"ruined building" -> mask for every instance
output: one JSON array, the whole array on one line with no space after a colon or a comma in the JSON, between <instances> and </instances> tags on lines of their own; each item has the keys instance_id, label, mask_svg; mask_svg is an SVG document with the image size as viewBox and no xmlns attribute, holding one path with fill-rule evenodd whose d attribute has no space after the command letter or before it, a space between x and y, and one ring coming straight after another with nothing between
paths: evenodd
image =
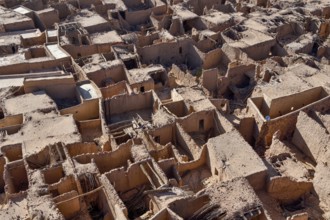
<instances>
[{"instance_id":1,"label":"ruined building","mask_svg":"<svg viewBox=\"0 0 330 220\"><path fill-rule=\"evenodd\" d=\"M223 219L276 220L330 220L330 0L73 0L0 0L0 219L56 219L83 220L87 219L118 220L132 219L145 220L208 220Z\"/></svg>"}]
</instances>

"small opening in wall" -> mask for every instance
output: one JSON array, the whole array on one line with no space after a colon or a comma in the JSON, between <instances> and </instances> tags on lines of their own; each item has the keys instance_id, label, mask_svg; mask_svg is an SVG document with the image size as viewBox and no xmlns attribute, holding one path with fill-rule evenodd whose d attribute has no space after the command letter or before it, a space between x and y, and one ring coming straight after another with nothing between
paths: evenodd
<instances>
[{"instance_id":1,"label":"small opening in wall","mask_svg":"<svg viewBox=\"0 0 330 220\"><path fill-rule=\"evenodd\" d=\"M4 114L2 108L0 106L0 119L3 119L4 118Z\"/></svg>"},{"instance_id":2,"label":"small opening in wall","mask_svg":"<svg viewBox=\"0 0 330 220\"><path fill-rule=\"evenodd\" d=\"M199 130L204 130L204 120L202 119L200 120L199 121Z\"/></svg>"},{"instance_id":3,"label":"small opening in wall","mask_svg":"<svg viewBox=\"0 0 330 220\"><path fill-rule=\"evenodd\" d=\"M157 136L154 138L155 142L160 143L160 136Z\"/></svg>"}]
</instances>

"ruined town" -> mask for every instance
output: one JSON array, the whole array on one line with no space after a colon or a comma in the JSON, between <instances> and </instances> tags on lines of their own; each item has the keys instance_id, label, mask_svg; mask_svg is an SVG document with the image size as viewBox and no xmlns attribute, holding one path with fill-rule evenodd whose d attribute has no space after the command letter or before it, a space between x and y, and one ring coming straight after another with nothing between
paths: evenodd
<instances>
[{"instance_id":1,"label":"ruined town","mask_svg":"<svg viewBox=\"0 0 330 220\"><path fill-rule=\"evenodd\" d=\"M330 0L0 0L0 219L53 220L148 220L330 220Z\"/></svg>"}]
</instances>

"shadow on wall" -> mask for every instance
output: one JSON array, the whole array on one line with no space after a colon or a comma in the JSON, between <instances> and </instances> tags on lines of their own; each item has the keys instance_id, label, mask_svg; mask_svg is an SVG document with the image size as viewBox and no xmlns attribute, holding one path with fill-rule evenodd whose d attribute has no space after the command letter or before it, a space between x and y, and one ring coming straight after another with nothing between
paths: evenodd
<instances>
[{"instance_id":1,"label":"shadow on wall","mask_svg":"<svg viewBox=\"0 0 330 220\"><path fill-rule=\"evenodd\" d=\"M203 63L202 53L194 46L192 40L188 39L186 39L176 42L171 42L154 44L149 46L141 47L143 48L138 48L138 52L140 56L142 63L147 65L152 64L161 64L166 66L170 66L174 63L175 64L186 64L189 69L195 69L201 67ZM177 53L172 52L177 50Z\"/></svg>"}]
</instances>

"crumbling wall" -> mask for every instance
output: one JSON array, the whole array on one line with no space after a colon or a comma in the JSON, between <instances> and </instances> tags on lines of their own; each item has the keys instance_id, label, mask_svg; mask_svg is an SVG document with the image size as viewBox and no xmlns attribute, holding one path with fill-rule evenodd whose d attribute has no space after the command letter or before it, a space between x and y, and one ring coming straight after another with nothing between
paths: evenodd
<instances>
[{"instance_id":1,"label":"crumbling wall","mask_svg":"<svg viewBox=\"0 0 330 220\"><path fill-rule=\"evenodd\" d=\"M61 178L63 178L65 175L62 165L58 165L60 166L56 166L43 170L43 172L44 180L46 184L53 184L59 182Z\"/></svg>"},{"instance_id":2,"label":"crumbling wall","mask_svg":"<svg viewBox=\"0 0 330 220\"><path fill-rule=\"evenodd\" d=\"M7 75L12 74L16 74L29 72L29 64L25 62L23 63L18 63L10 65L2 66L0 66L0 75L5 74Z\"/></svg>"},{"instance_id":3,"label":"crumbling wall","mask_svg":"<svg viewBox=\"0 0 330 220\"><path fill-rule=\"evenodd\" d=\"M252 117L245 117L247 118L243 118L240 122L239 128L238 129L240 133L248 143L252 146L254 145L255 139L258 136L254 134L257 133L258 127L257 127L255 119Z\"/></svg>"},{"instance_id":4,"label":"crumbling wall","mask_svg":"<svg viewBox=\"0 0 330 220\"><path fill-rule=\"evenodd\" d=\"M85 154L98 153L96 152L100 151L99 147L93 142L87 142L83 143L77 143L69 144L65 146L67 150L70 157L74 157L78 155Z\"/></svg>"},{"instance_id":5,"label":"crumbling wall","mask_svg":"<svg viewBox=\"0 0 330 220\"><path fill-rule=\"evenodd\" d=\"M201 51L200 52L196 46L192 45L189 50L191 50L188 53L188 63L187 63L189 68L191 69L200 68L202 66L203 62L203 53Z\"/></svg>"},{"instance_id":6,"label":"crumbling wall","mask_svg":"<svg viewBox=\"0 0 330 220\"><path fill-rule=\"evenodd\" d=\"M94 119L98 119L99 117L99 100L97 99L93 99L89 100L85 100L81 103L77 105L60 110L60 113L63 115L72 114L74 119L78 121L89 120Z\"/></svg>"},{"instance_id":7,"label":"crumbling wall","mask_svg":"<svg viewBox=\"0 0 330 220\"><path fill-rule=\"evenodd\" d=\"M16 144L6 145L1 147L1 151L4 155L6 159L8 162L12 162L17 160L21 160L23 158L22 147L22 143L18 143L20 144Z\"/></svg>"},{"instance_id":8,"label":"crumbling wall","mask_svg":"<svg viewBox=\"0 0 330 220\"><path fill-rule=\"evenodd\" d=\"M80 121L77 122L78 127L81 134L84 142L87 141L95 141L95 139L100 138L103 134L102 128L101 123L102 125L102 121L99 117L98 119L91 119Z\"/></svg>"},{"instance_id":9,"label":"crumbling wall","mask_svg":"<svg viewBox=\"0 0 330 220\"><path fill-rule=\"evenodd\" d=\"M188 219L198 210L204 205L208 203L209 202L209 198L208 197L204 195L204 196L185 198L179 199L169 204L169 208L179 215L181 217L184 219ZM189 207L187 207L187 204L189 204Z\"/></svg>"},{"instance_id":10,"label":"crumbling wall","mask_svg":"<svg viewBox=\"0 0 330 220\"><path fill-rule=\"evenodd\" d=\"M218 86L218 69L214 68L215 69L211 69L205 70L203 72L203 86L208 90L211 92L213 92L217 90Z\"/></svg>"},{"instance_id":11,"label":"crumbling wall","mask_svg":"<svg viewBox=\"0 0 330 220\"><path fill-rule=\"evenodd\" d=\"M65 193L55 198L54 197L54 202L57 203L57 207L65 218L65 219L69 219L74 217L78 214L81 209L81 204L78 195L79 195L77 191L71 191L66 193Z\"/></svg>"},{"instance_id":12,"label":"crumbling wall","mask_svg":"<svg viewBox=\"0 0 330 220\"><path fill-rule=\"evenodd\" d=\"M172 147L172 144L168 143L165 145L158 148L160 149L150 150L149 153L157 162L159 165L159 160L167 159L169 158L173 158L174 155ZM157 142L152 141L154 142L153 144L157 146L159 145L155 143Z\"/></svg>"},{"instance_id":13,"label":"crumbling wall","mask_svg":"<svg viewBox=\"0 0 330 220\"><path fill-rule=\"evenodd\" d=\"M95 54L99 52L98 49L98 45L86 45L78 46L71 44L67 44L65 45L61 45L62 48L68 53L72 56L72 58L76 59L80 57L85 57L90 55ZM108 52L110 52L110 48L109 46Z\"/></svg>"},{"instance_id":14,"label":"crumbling wall","mask_svg":"<svg viewBox=\"0 0 330 220\"><path fill-rule=\"evenodd\" d=\"M179 117L183 117L190 113L189 112L188 108L183 100L179 100L181 101L168 102L170 103L164 104L164 105L168 110L176 116Z\"/></svg>"},{"instance_id":15,"label":"crumbling wall","mask_svg":"<svg viewBox=\"0 0 330 220\"><path fill-rule=\"evenodd\" d=\"M299 26L300 25L295 22L289 22L291 23L284 24L278 27L277 30L277 39L280 39L285 37L289 35L294 35L298 36L302 34L303 32L303 28Z\"/></svg>"},{"instance_id":16,"label":"crumbling wall","mask_svg":"<svg viewBox=\"0 0 330 220\"><path fill-rule=\"evenodd\" d=\"M86 26L84 27L88 32L89 33L91 34L100 32L104 32L111 31L111 27L109 22L105 20L103 20L105 21L101 23L101 22L97 24L90 26ZM89 18L92 19L96 19L94 18Z\"/></svg>"},{"instance_id":17,"label":"crumbling wall","mask_svg":"<svg viewBox=\"0 0 330 220\"><path fill-rule=\"evenodd\" d=\"M271 177L267 187L267 190L271 196L275 198L285 204L289 204L295 201L305 194L311 190L313 186L312 182L308 181L295 181L289 177L284 177L274 176L276 177Z\"/></svg>"},{"instance_id":18,"label":"crumbling wall","mask_svg":"<svg viewBox=\"0 0 330 220\"><path fill-rule=\"evenodd\" d=\"M110 171L113 169L120 167L127 167L128 163L128 161L133 162L133 159L131 153L131 145L132 145L131 141L120 145L117 149L111 152L107 152L99 153L94 155L93 158L100 172L103 173ZM108 162L111 161L111 163Z\"/></svg>"},{"instance_id":19,"label":"crumbling wall","mask_svg":"<svg viewBox=\"0 0 330 220\"><path fill-rule=\"evenodd\" d=\"M220 47L215 49L210 51L204 54L203 61L203 69L209 69L218 67L221 63L222 57L223 57L223 53Z\"/></svg>"},{"instance_id":20,"label":"crumbling wall","mask_svg":"<svg viewBox=\"0 0 330 220\"><path fill-rule=\"evenodd\" d=\"M58 12L59 19L64 19L71 14L71 12L67 3L63 2L58 3L56 2L52 2L51 7L52 5L52 8L56 9Z\"/></svg>"},{"instance_id":21,"label":"crumbling wall","mask_svg":"<svg viewBox=\"0 0 330 220\"><path fill-rule=\"evenodd\" d=\"M228 64L234 61L239 60L243 63L249 63L253 62L251 58L249 57L247 53L237 48L232 47L225 43L221 48L223 53L222 57L221 62L226 68Z\"/></svg>"},{"instance_id":22,"label":"crumbling wall","mask_svg":"<svg viewBox=\"0 0 330 220\"><path fill-rule=\"evenodd\" d=\"M102 3L102 1L100 0L79 0L79 4L81 8L90 8L93 4L94 6L98 5L101 5Z\"/></svg>"},{"instance_id":23,"label":"crumbling wall","mask_svg":"<svg viewBox=\"0 0 330 220\"><path fill-rule=\"evenodd\" d=\"M34 170L39 169L45 168L45 167L54 165L58 164L62 162L66 159L66 156L63 147L63 143L59 142L60 143L55 143L51 145L45 146L41 151L37 152L36 152L25 157L25 159L27 163L29 168Z\"/></svg>"},{"instance_id":24,"label":"crumbling wall","mask_svg":"<svg viewBox=\"0 0 330 220\"><path fill-rule=\"evenodd\" d=\"M42 47L35 47L33 48L29 48L24 54L26 59L38 58L39 57L44 57L46 56L46 52L44 48Z\"/></svg>"},{"instance_id":25,"label":"crumbling wall","mask_svg":"<svg viewBox=\"0 0 330 220\"><path fill-rule=\"evenodd\" d=\"M328 96L322 87L316 87L311 89L303 91L299 93L294 94L287 96L281 97L276 99L272 99L269 104L269 110L270 110L268 115L272 118L274 118L278 116L284 115L294 110L300 109L301 108ZM267 101L269 100L265 99L267 103Z\"/></svg>"},{"instance_id":26,"label":"crumbling wall","mask_svg":"<svg viewBox=\"0 0 330 220\"><path fill-rule=\"evenodd\" d=\"M201 54L199 54L198 49L193 46L192 40L188 39L183 39L176 42L168 42L155 44L147 46L141 48L137 48L141 59L141 62L147 64L155 63L159 64L170 65L174 63L179 64L185 63L191 67L191 68L195 68L202 65L202 61ZM173 51L178 51L178 53L173 53Z\"/></svg>"},{"instance_id":27,"label":"crumbling wall","mask_svg":"<svg viewBox=\"0 0 330 220\"><path fill-rule=\"evenodd\" d=\"M169 33L174 36L179 36L184 34L185 32L183 25L183 24L182 20L178 17L173 17L170 21L170 18L169 17L165 17L164 21L163 19L164 25L164 26L168 24L169 26L170 25L169 29ZM169 24L167 23L171 23Z\"/></svg>"},{"instance_id":28,"label":"crumbling wall","mask_svg":"<svg viewBox=\"0 0 330 220\"><path fill-rule=\"evenodd\" d=\"M60 22L59 15L58 11L52 8L48 8L43 10L35 12L35 20L39 20L41 24L42 24L45 29L49 29L53 27L55 23L59 23Z\"/></svg>"},{"instance_id":29,"label":"crumbling wall","mask_svg":"<svg viewBox=\"0 0 330 220\"><path fill-rule=\"evenodd\" d=\"M278 138L282 139L287 136L292 136L297 120L300 111L308 112L310 110L320 111L323 112L329 109L330 103L330 97L325 97L327 98L322 99L290 113L276 118L266 122L261 123L257 119L257 124L262 127L259 130L259 136L257 140L257 143L263 145L270 145L272 140L272 137L275 132L280 131L280 137ZM262 118L264 121L263 117Z\"/></svg>"},{"instance_id":30,"label":"crumbling wall","mask_svg":"<svg viewBox=\"0 0 330 220\"><path fill-rule=\"evenodd\" d=\"M104 87L106 82L106 80L111 80L116 83L125 80L127 80L126 74L123 63L117 61L117 62L110 66L106 66L106 67L99 70L93 72L89 71L88 71L87 75L89 79L91 79L94 83L100 87ZM108 64L112 64L114 62L107 62Z\"/></svg>"},{"instance_id":31,"label":"crumbling wall","mask_svg":"<svg viewBox=\"0 0 330 220\"><path fill-rule=\"evenodd\" d=\"M36 45L41 45L45 43L46 43L46 32L43 32L34 37L24 38L21 36L21 44L22 46L28 48L26 47L30 47Z\"/></svg>"},{"instance_id":32,"label":"crumbling wall","mask_svg":"<svg viewBox=\"0 0 330 220\"><path fill-rule=\"evenodd\" d=\"M121 167L125 167L126 168L129 163L128 161L133 162L133 157L132 159L131 151L132 141L127 141L129 142L119 145L119 147L113 151L109 152L96 152L80 154L78 155L73 157L75 160L82 164L92 163L90 162L94 161L94 162L101 173L104 173L112 170L113 169ZM108 161L113 161L109 164Z\"/></svg>"},{"instance_id":33,"label":"crumbling wall","mask_svg":"<svg viewBox=\"0 0 330 220\"><path fill-rule=\"evenodd\" d=\"M107 100L105 100L105 105L109 105L109 112L105 113L109 115L111 115L118 114L135 110L146 109L152 109L153 103L153 99L152 92L147 92L143 93L127 95L119 95Z\"/></svg>"},{"instance_id":34,"label":"crumbling wall","mask_svg":"<svg viewBox=\"0 0 330 220\"><path fill-rule=\"evenodd\" d=\"M263 42L253 46L245 48L242 48L242 51L246 53L252 59L257 61L260 60L266 59L269 55L271 49L275 44L276 43L275 39L272 40L267 42Z\"/></svg>"},{"instance_id":35,"label":"crumbling wall","mask_svg":"<svg viewBox=\"0 0 330 220\"><path fill-rule=\"evenodd\" d=\"M82 68L76 63L72 57L71 56L71 60L73 71L74 69L75 74L74 74L77 79L77 81L81 81L88 80L88 76L87 78L86 74Z\"/></svg>"},{"instance_id":36,"label":"crumbling wall","mask_svg":"<svg viewBox=\"0 0 330 220\"><path fill-rule=\"evenodd\" d=\"M189 134L185 132L185 131L180 124L177 123L176 126L176 137L175 139L180 147L183 148L184 152L188 154L187 156L190 158L195 158L199 157L200 151L200 149L193 139L189 136Z\"/></svg>"},{"instance_id":37,"label":"crumbling wall","mask_svg":"<svg viewBox=\"0 0 330 220\"><path fill-rule=\"evenodd\" d=\"M210 8L217 6L215 5L222 4L218 1L220 0L191 0L187 1L187 3L190 7L188 8L198 15L203 15L205 9L212 9Z\"/></svg>"},{"instance_id":38,"label":"crumbling wall","mask_svg":"<svg viewBox=\"0 0 330 220\"><path fill-rule=\"evenodd\" d=\"M43 1L41 0L33 0L26 2L22 2L22 4L23 6L35 11L42 10L45 6Z\"/></svg>"},{"instance_id":39,"label":"crumbling wall","mask_svg":"<svg viewBox=\"0 0 330 220\"><path fill-rule=\"evenodd\" d=\"M177 169L177 160L174 158L171 158L167 159L163 159L158 161L158 164L159 166L165 174L168 179L168 182L173 186L180 186L184 185L184 184L180 175Z\"/></svg>"},{"instance_id":40,"label":"crumbling wall","mask_svg":"<svg viewBox=\"0 0 330 220\"><path fill-rule=\"evenodd\" d=\"M4 27L7 32L14 31L26 30L30 29L34 29L35 27L33 20L29 18L15 22L8 23L4 24Z\"/></svg>"},{"instance_id":41,"label":"crumbling wall","mask_svg":"<svg viewBox=\"0 0 330 220\"><path fill-rule=\"evenodd\" d=\"M19 115L14 115L6 116L2 119L0 121L0 128L3 128L17 125L21 125L23 122L23 114L17 114Z\"/></svg>"},{"instance_id":42,"label":"crumbling wall","mask_svg":"<svg viewBox=\"0 0 330 220\"><path fill-rule=\"evenodd\" d=\"M254 98L249 98L247 101L247 108L251 115L255 117L258 122L260 128L261 124L260 125L259 120L262 124L262 120L263 122L265 116L267 115L269 111L269 107L264 98L262 97L252 97Z\"/></svg>"},{"instance_id":43,"label":"crumbling wall","mask_svg":"<svg viewBox=\"0 0 330 220\"><path fill-rule=\"evenodd\" d=\"M53 197L67 193L71 191L75 191L77 192L79 191L77 185L75 178L73 175L70 175L63 177L60 181L49 185L49 190Z\"/></svg>"},{"instance_id":44,"label":"crumbling wall","mask_svg":"<svg viewBox=\"0 0 330 220\"><path fill-rule=\"evenodd\" d=\"M149 9L144 10L130 11L126 11L125 14L125 20L131 25L137 25L146 23L148 20L152 11L153 10L149 8Z\"/></svg>"},{"instance_id":45,"label":"crumbling wall","mask_svg":"<svg viewBox=\"0 0 330 220\"><path fill-rule=\"evenodd\" d=\"M177 120L179 121L179 122L187 133L195 132L200 131L207 131L213 128L215 132L215 135L219 135L221 131L217 128L215 120L216 116L217 117L214 112L215 111L200 111L191 114L182 119Z\"/></svg>"},{"instance_id":46,"label":"crumbling wall","mask_svg":"<svg viewBox=\"0 0 330 220\"><path fill-rule=\"evenodd\" d=\"M155 88L155 84L153 79L151 78L147 79L149 80L145 80L142 82L134 83L133 81L130 85L132 90L136 92L141 92L154 90Z\"/></svg>"},{"instance_id":47,"label":"crumbling wall","mask_svg":"<svg viewBox=\"0 0 330 220\"><path fill-rule=\"evenodd\" d=\"M206 53L212 51L216 46L216 42L217 44L216 40L213 39L209 37L205 37L204 35L204 39L199 39L199 40L196 44L197 47L201 52ZM197 35L196 34L196 39L201 38L201 36Z\"/></svg>"},{"instance_id":48,"label":"crumbling wall","mask_svg":"<svg viewBox=\"0 0 330 220\"><path fill-rule=\"evenodd\" d=\"M316 192L320 201L320 207L322 207L322 209L326 211L324 217L329 216L330 212L330 196L329 198L330 188L327 186L329 185L328 178L330 175L329 165L325 162L323 162L316 165L315 176L313 180L313 185ZM324 158L324 161L329 161L329 156Z\"/></svg>"},{"instance_id":49,"label":"crumbling wall","mask_svg":"<svg viewBox=\"0 0 330 220\"><path fill-rule=\"evenodd\" d=\"M126 171L124 167L120 168L114 169L109 172L105 174L116 190L116 191L123 192L127 191L136 187L140 186L144 184L148 184L149 182L148 178L145 175L140 167L140 164L146 163L146 161L140 161L133 164L131 164Z\"/></svg>"},{"instance_id":50,"label":"crumbling wall","mask_svg":"<svg viewBox=\"0 0 330 220\"><path fill-rule=\"evenodd\" d=\"M27 173L23 160L20 160L5 164L4 178L5 184L5 190L6 194L14 194L19 193L28 189L29 185L28 176L27 178Z\"/></svg>"},{"instance_id":51,"label":"crumbling wall","mask_svg":"<svg viewBox=\"0 0 330 220\"><path fill-rule=\"evenodd\" d=\"M318 162L320 158L324 156L329 146L330 140L329 135L327 130L315 120L303 112L300 112L298 116L295 130L293 136L292 141L304 154L310 158L315 162Z\"/></svg>"},{"instance_id":52,"label":"crumbling wall","mask_svg":"<svg viewBox=\"0 0 330 220\"><path fill-rule=\"evenodd\" d=\"M135 8L139 7L143 2L144 4L144 1L140 0L123 0L123 2L127 8Z\"/></svg>"},{"instance_id":53,"label":"crumbling wall","mask_svg":"<svg viewBox=\"0 0 330 220\"><path fill-rule=\"evenodd\" d=\"M227 77L230 79L231 84L232 84L239 87L242 85L247 84L249 85L252 80L253 82L255 75L255 70L256 66L254 64L246 65L243 64L243 65L238 64L238 65L229 66L226 76ZM247 81L249 82L244 82Z\"/></svg>"},{"instance_id":54,"label":"crumbling wall","mask_svg":"<svg viewBox=\"0 0 330 220\"><path fill-rule=\"evenodd\" d=\"M126 82L124 81L122 81L115 84L111 85L110 85L106 87L102 88L100 88L101 94L102 92L102 97L105 99L112 98L114 96L122 94L128 94L129 92L128 86Z\"/></svg>"},{"instance_id":55,"label":"crumbling wall","mask_svg":"<svg viewBox=\"0 0 330 220\"><path fill-rule=\"evenodd\" d=\"M3 194L5 189L4 173L4 169L6 161L4 157L2 155L0 158L0 178L1 176L0 181L0 195L2 192Z\"/></svg>"},{"instance_id":56,"label":"crumbling wall","mask_svg":"<svg viewBox=\"0 0 330 220\"><path fill-rule=\"evenodd\" d=\"M108 198L109 204L110 210L111 208L112 213L116 219L127 219L128 213L127 209L122 200L121 200L112 184L110 182L106 175L101 175L99 178L100 182L104 187L104 189Z\"/></svg>"},{"instance_id":57,"label":"crumbling wall","mask_svg":"<svg viewBox=\"0 0 330 220\"><path fill-rule=\"evenodd\" d=\"M53 98L75 98L77 93L75 81L74 81L73 77L57 77L55 78L48 78L30 79L26 79L24 82L24 89L25 93L31 93L40 90L45 90L48 95Z\"/></svg>"},{"instance_id":58,"label":"crumbling wall","mask_svg":"<svg viewBox=\"0 0 330 220\"><path fill-rule=\"evenodd\" d=\"M145 35L138 36L138 40L136 46L139 47L144 47L150 45L152 45L154 41L159 39L159 33L157 32L153 33L148 34L150 35L146 35L144 36Z\"/></svg>"},{"instance_id":59,"label":"crumbling wall","mask_svg":"<svg viewBox=\"0 0 330 220\"><path fill-rule=\"evenodd\" d=\"M182 218L174 212L167 208L164 208L162 209L155 214L150 220L183 220L183 218Z\"/></svg>"},{"instance_id":60,"label":"crumbling wall","mask_svg":"<svg viewBox=\"0 0 330 220\"><path fill-rule=\"evenodd\" d=\"M175 138L175 128L173 124L170 124L153 130L149 133L155 138L153 139L158 140L159 144L164 145L168 143L175 142L173 141Z\"/></svg>"},{"instance_id":61,"label":"crumbling wall","mask_svg":"<svg viewBox=\"0 0 330 220\"><path fill-rule=\"evenodd\" d=\"M181 174L189 170L193 170L201 167L207 164L207 147L204 145L202 148L198 157L195 158L197 159L187 162L178 162L177 167L177 169L179 172Z\"/></svg>"}]
</instances>

